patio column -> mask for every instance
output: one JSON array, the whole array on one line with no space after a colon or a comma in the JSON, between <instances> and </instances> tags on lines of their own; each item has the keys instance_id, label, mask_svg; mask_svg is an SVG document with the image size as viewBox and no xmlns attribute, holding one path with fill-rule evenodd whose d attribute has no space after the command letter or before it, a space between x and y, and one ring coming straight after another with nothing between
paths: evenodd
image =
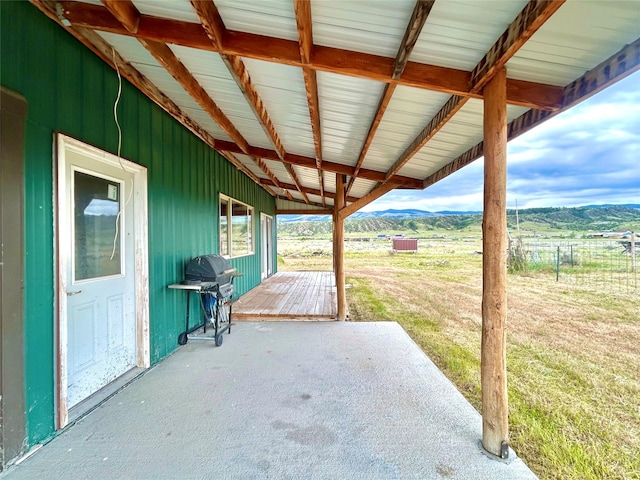
<instances>
[{"instance_id":1,"label":"patio column","mask_svg":"<svg viewBox=\"0 0 640 480\"><path fill-rule=\"evenodd\" d=\"M499 69L495 75L484 88L484 190L483 237L483 279L482 312L481 374L483 431L482 444L487 451L499 457L506 458L508 454L508 407L506 373L505 327L507 312L506 283L506 251L507 247L506 208L506 165L507 135L506 90L506 68Z\"/></svg>"},{"instance_id":2,"label":"patio column","mask_svg":"<svg viewBox=\"0 0 640 480\"><path fill-rule=\"evenodd\" d=\"M344 175L340 174L336 174L336 191L333 218L333 251L334 257L333 259L337 293L337 320L342 321L346 320L346 297L345 282L344 259L344 218L337 213L345 206L345 182Z\"/></svg>"}]
</instances>

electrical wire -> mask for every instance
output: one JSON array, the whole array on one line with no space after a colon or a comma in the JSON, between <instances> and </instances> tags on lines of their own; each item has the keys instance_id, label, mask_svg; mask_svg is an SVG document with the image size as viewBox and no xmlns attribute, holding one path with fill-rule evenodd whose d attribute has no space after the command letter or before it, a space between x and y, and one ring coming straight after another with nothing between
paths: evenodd
<instances>
[{"instance_id":1,"label":"electrical wire","mask_svg":"<svg viewBox=\"0 0 640 480\"><path fill-rule=\"evenodd\" d=\"M122 162L121 155L122 134L122 130L119 122L117 110L121 96L122 88L122 78L119 69L115 49L112 47L113 60L118 79L118 89L116 98L114 103L113 114L118 133L118 137L117 156L120 166L125 173L126 169ZM114 239L113 240L113 247L110 260L114 259L119 231L119 222L123 211L129 203L132 197L134 184L132 179L128 196L124 204L119 209L116 218Z\"/></svg>"}]
</instances>

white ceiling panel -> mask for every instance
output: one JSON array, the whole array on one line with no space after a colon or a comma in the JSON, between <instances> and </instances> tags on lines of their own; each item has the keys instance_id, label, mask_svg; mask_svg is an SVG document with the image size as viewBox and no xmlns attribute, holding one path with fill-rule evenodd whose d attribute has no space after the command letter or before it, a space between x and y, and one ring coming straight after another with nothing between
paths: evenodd
<instances>
[{"instance_id":1,"label":"white ceiling panel","mask_svg":"<svg viewBox=\"0 0 640 480\"><path fill-rule=\"evenodd\" d=\"M277 132L286 152L315 158L315 150L308 105L302 70L299 68L251 59L243 59L245 66L256 89L272 121L277 127Z\"/></svg>"},{"instance_id":2,"label":"white ceiling panel","mask_svg":"<svg viewBox=\"0 0 640 480\"><path fill-rule=\"evenodd\" d=\"M567 85L602 61L619 51L621 45L633 43L640 35L640 2L634 0L628 1L608 1L602 2L578 0L569 0L541 27L507 64L508 77L513 78L561 86Z\"/></svg>"},{"instance_id":3,"label":"white ceiling panel","mask_svg":"<svg viewBox=\"0 0 640 480\"><path fill-rule=\"evenodd\" d=\"M298 37L293 1L289 0L270 0L250 1L216 0L215 4L227 29L279 38L283 38L297 41Z\"/></svg>"},{"instance_id":4,"label":"white ceiling panel","mask_svg":"<svg viewBox=\"0 0 640 480\"><path fill-rule=\"evenodd\" d=\"M320 117L322 137L323 160L342 163L353 166L355 165L371 123L375 115L380 98L384 88L382 83L369 80L343 76L322 72L317 73L320 110Z\"/></svg>"},{"instance_id":5,"label":"white ceiling panel","mask_svg":"<svg viewBox=\"0 0 640 480\"><path fill-rule=\"evenodd\" d=\"M194 77L218 107L233 124L247 142L251 145L264 148L273 148L273 144L267 136L258 119L225 64L217 53L172 45L171 48L174 53Z\"/></svg>"},{"instance_id":6,"label":"white ceiling panel","mask_svg":"<svg viewBox=\"0 0 640 480\"><path fill-rule=\"evenodd\" d=\"M527 0L478 0L471 2L448 0L444 1L436 1L417 41L410 57L410 61L454 68L470 71L474 68L527 3Z\"/></svg>"},{"instance_id":7,"label":"white ceiling panel","mask_svg":"<svg viewBox=\"0 0 640 480\"><path fill-rule=\"evenodd\" d=\"M411 16L416 0L396 0L391 3L377 0L364 1L360 0L319 0L312 2L311 8L312 16L313 39L315 44L395 58Z\"/></svg>"}]
</instances>

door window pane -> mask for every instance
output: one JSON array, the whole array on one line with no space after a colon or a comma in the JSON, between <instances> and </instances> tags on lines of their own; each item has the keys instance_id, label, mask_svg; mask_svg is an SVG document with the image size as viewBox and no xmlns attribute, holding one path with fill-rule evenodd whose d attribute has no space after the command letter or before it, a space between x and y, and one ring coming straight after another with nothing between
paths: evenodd
<instances>
[{"instance_id":1,"label":"door window pane","mask_svg":"<svg viewBox=\"0 0 640 480\"><path fill-rule=\"evenodd\" d=\"M74 272L75 281L114 275L122 273L120 235L122 218L117 217L120 209L121 184L76 171L74 175L74 223L75 235L73 248L75 265ZM116 229L117 222L121 223Z\"/></svg>"}]
</instances>

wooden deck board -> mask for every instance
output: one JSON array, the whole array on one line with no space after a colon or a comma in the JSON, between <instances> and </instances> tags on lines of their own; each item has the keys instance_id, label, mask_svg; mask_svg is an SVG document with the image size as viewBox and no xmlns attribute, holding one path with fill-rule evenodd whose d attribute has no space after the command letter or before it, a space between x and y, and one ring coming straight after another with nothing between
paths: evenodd
<instances>
[{"instance_id":1,"label":"wooden deck board","mask_svg":"<svg viewBox=\"0 0 640 480\"><path fill-rule=\"evenodd\" d=\"M333 272L279 272L244 295L234 303L233 312L233 320L335 320L337 310L335 288L335 281Z\"/></svg>"}]
</instances>

